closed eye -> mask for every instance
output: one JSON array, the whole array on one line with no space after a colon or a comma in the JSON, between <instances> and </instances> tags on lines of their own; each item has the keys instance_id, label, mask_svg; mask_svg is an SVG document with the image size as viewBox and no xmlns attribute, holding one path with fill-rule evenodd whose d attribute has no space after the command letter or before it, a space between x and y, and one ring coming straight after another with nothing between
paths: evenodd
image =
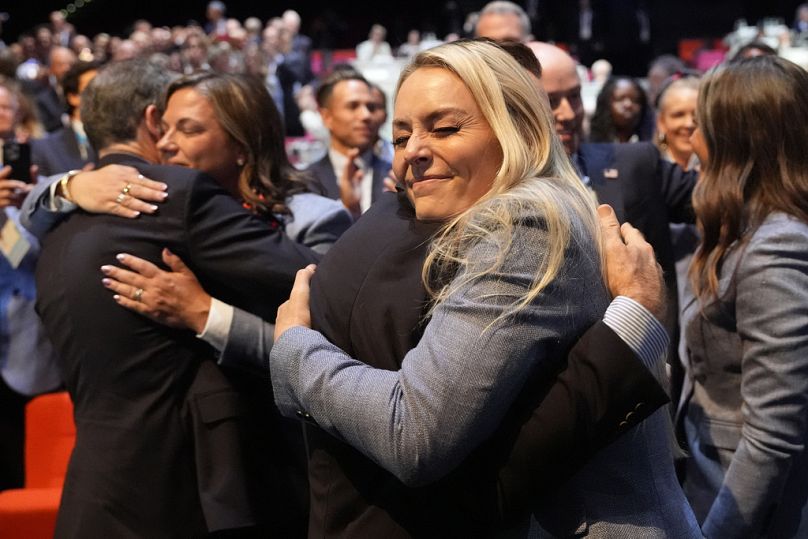
<instances>
[{"instance_id":1,"label":"closed eye","mask_svg":"<svg viewBox=\"0 0 808 539\"><path fill-rule=\"evenodd\" d=\"M404 147L409 139L409 135L406 136L401 136L397 137L392 140L392 143L394 147Z\"/></svg>"},{"instance_id":2,"label":"closed eye","mask_svg":"<svg viewBox=\"0 0 808 539\"><path fill-rule=\"evenodd\" d=\"M440 136L447 136L459 132L460 128L456 126L452 126L450 127L444 127L436 128L432 130Z\"/></svg>"}]
</instances>

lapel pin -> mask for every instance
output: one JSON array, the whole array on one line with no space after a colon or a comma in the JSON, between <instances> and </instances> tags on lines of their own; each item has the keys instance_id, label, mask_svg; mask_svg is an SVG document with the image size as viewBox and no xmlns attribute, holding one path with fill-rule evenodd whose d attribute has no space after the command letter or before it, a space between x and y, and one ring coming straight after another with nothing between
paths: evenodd
<instances>
[{"instance_id":1,"label":"lapel pin","mask_svg":"<svg viewBox=\"0 0 808 539\"><path fill-rule=\"evenodd\" d=\"M603 171L604 178L611 179L617 179L619 174L617 169L613 168L608 168Z\"/></svg>"}]
</instances>

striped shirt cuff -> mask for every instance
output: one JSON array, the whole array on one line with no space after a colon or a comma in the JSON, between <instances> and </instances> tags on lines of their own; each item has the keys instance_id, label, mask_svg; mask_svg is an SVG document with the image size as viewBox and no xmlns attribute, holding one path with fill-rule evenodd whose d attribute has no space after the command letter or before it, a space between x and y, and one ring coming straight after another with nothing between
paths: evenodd
<instances>
[{"instance_id":1,"label":"striped shirt cuff","mask_svg":"<svg viewBox=\"0 0 808 539\"><path fill-rule=\"evenodd\" d=\"M663 325L645 308L637 302L625 296L618 296L611 303L604 314L603 322L619 336L635 353L646 367L654 373L657 369L657 363L665 357L669 341L669 337Z\"/></svg>"}]
</instances>

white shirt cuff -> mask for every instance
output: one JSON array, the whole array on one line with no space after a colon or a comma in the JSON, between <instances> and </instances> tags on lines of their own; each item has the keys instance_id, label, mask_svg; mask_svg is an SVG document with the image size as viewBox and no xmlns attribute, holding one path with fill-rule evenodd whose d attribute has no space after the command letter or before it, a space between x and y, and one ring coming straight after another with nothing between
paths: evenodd
<instances>
[{"instance_id":1,"label":"white shirt cuff","mask_svg":"<svg viewBox=\"0 0 808 539\"><path fill-rule=\"evenodd\" d=\"M616 333L635 353L646 367L653 373L657 372L658 364L666 355L669 339L667 332L662 324L645 308L637 302L626 296L616 296L607 309L603 319L604 323Z\"/></svg>"},{"instance_id":2,"label":"white shirt cuff","mask_svg":"<svg viewBox=\"0 0 808 539\"><path fill-rule=\"evenodd\" d=\"M220 352L224 349L227 343L233 318L234 308L230 305L220 301L212 297L208 318L202 333L196 336L203 340Z\"/></svg>"}]
</instances>

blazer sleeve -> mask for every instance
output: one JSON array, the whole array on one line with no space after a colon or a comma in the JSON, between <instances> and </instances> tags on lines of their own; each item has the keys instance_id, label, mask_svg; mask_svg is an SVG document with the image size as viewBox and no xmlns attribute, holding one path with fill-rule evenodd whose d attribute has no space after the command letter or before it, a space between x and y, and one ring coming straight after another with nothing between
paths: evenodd
<instances>
[{"instance_id":1,"label":"blazer sleeve","mask_svg":"<svg viewBox=\"0 0 808 539\"><path fill-rule=\"evenodd\" d=\"M590 328L570 351L567 365L541 402L520 429L507 460L499 471L497 479L498 503L486 507L500 507L503 519L523 513L536 498L553 492L576 472L596 453L669 401L668 395L651 372L638 358L629 346L602 320Z\"/></svg>"},{"instance_id":2,"label":"blazer sleeve","mask_svg":"<svg viewBox=\"0 0 808 539\"><path fill-rule=\"evenodd\" d=\"M794 456L804 452L808 419L808 225L789 219L764 224L753 237L738 267L736 286L736 323L743 350L741 361L741 388L743 421L741 439L727 471L721 488L703 524L706 537L738 538L765 535L764 524L785 493L783 490Z\"/></svg>"},{"instance_id":3,"label":"blazer sleeve","mask_svg":"<svg viewBox=\"0 0 808 539\"><path fill-rule=\"evenodd\" d=\"M410 486L435 481L457 466L473 449L494 432L527 379L541 369L554 376L558 365L552 365L553 347L561 341L572 339L571 331L581 331L603 313L592 305L600 278L582 268L595 265L584 263L582 253L569 255L560 277L530 306L518 315L499 318L532 281L536 261L529 253L540 251L547 238L542 227L529 227L530 232L513 238L518 255L506 257L517 266L478 278L448 298L435 311L418 346L407 354L399 371L378 370L352 359L314 330L298 327L285 331L272 348L270 363L272 383L279 408L286 416L301 415L313 418L321 428L351 444ZM489 259L497 253L488 247L469 253L469 260ZM582 305L571 319L570 304ZM582 313L591 308L590 319Z\"/></svg>"},{"instance_id":4,"label":"blazer sleeve","mask_svg":"<svg viewBox=\"0 0 808 539\"><path fill-rule=\"evenodd\" d=\"M303 193L290 197L287 202L293 216L287 223L285 229L288 236L295 241L311 249L321 255L325 254L343 233L353 224L353 220L349 212L340 202L311 193Z\"/></svg>"},{"instance_id":5,"label":"blazer sleeve","mask_svg":"<svg viewBox=\"0 0 808 539\"><path fill-rule=\"evenodd\" d=\"M63 174L46 177L40 177L35 187L26 197L20 211L20 222L25 228L40 240L68 214L77 209L76 205L65 201L54 210L50 209L51 198L50 193L51 186L60 180Z\"/></svg>"},{"instance_id":6,"label":"blazer sleeve","mask_svg":"<svg viewBox=\"0 0 808 539\"><path fill-rule=\"evenodd\" d=\"M657 161L657 176L664 201L668 210L668 218L671 223L695 223L695 216L692 206L692 193L698 180L698 171L686 171L676 164L667 161L659 156L658 151L654 148Z\"/></svg>"}]
</instances>

